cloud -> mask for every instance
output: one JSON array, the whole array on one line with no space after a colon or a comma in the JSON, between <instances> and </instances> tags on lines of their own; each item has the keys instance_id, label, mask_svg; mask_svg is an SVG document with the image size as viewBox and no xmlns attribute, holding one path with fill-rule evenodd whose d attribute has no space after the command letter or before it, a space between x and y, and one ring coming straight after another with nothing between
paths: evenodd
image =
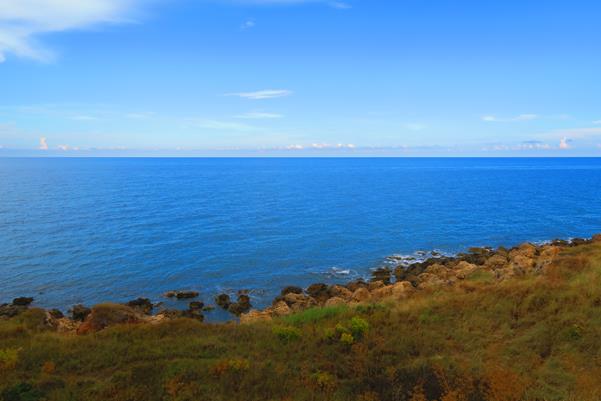
<instances>
[{"instance_id":1,"label":"cloud","mask_svg":"<svg viewBox=\"0 0 601 401\"><path fill-rule=\"evenodd\" d=\"M266 90L262 90L253 92L229 93L224 96L234 96L254 100L260 100L277 98L290 96L294 93L290 90L278 89L270 89Z\"/></svg>"},{"instance_id":2,"label":"cloud","mask_svg":"<svg viewBox=\"0 0 601 401\"><path fill-rule=\"evenodd\" d=\"M6 55L10 53L20 57L29 58L41 61L50 61L53 57L53 53L38 42L38 37L47 33L67 31L77 29L82 29L104 23L121 23L126 22L126 15L130 14L141 0L2 0L0 6L0 63L6 59Z\"/></svg>"},{"instance_id":3,"label":"cloud","mask_svg":"<svg viewBox=\"0 0 601 401\"><path fill-rule=\"evenodd\" d=\"M234 122L224 121L205 119L189 119L188 122L190 126L197 128L209 129L214 130L237 131L252 131L257 130L257 127L245 124L242 124Z\"/></svg>"},{"instance_id":4,"label":"cloud","mask_svg":"<svg viewBox=\"0 0 601 401\"><path fill-rule=\"evenodd\" d=\"M333 1L328 4L333 8L340 9L349 9L353 7L349 4L344 2L338 1Z\"/></svg>"},{"instance_id":5,"label":"cloud","mask_svg":"<svg viewBox=\"0 0 601 401\"><path fill-rule=\"evenodd\" d=\"M58 150L65 151L76 151L80 150L79 147L72 147L68 145L58 145L57 148Z\"/></svg>"},{"instance_id":6,"label":"cloud","mask_svg":"<svg viewBox=\"0 0 601 401\"><path fill-rule=\"evenodd\" d=\"M39 145L38 149L43 150L48 150L48 145L46 137L40 137L39 140Z\"/></svg>"},{"instance_id":7,"label":"cloud","mask_svg":"<svg viewBox=\"0 0 601 401\"><path fill-rule=\"evenodd\" d=\"M309 145L305 145L297 144L289 145L283 148L278 148L276 149L295 150L305 150L309 149L316 150L333 150L337 149L339 150L346 149L348 150L357 148L357 146L353 144L346 144L340 143L336 144L318 143L314 143Z\"/></svg>"},{"instance_id":8,"label":"cloud","mask_svg":"<svg viewBox=\"0 0 601 401\"><path fill-rule=\"evenodd\" d=\"M283 117L283 115L275 113L257 112L248 112L250 113L246 113L239 115L235 116L235 118L242 119L279 119Z\"/></svg>"},{"instance_id":9,"label":"cloud","mask_svg":"<svg viewBox=\"0 0 601 401\"><path fill-rule=\"evenodd\" d=\"M560 139L559 148L560 149L565 150L570 148L569 142L570 144L571 140L565 137L564 137Z\"/></svg>"},{"instance_id":10,"label":"cloud","mask_svg":"<svg viewBox=\"0 0 601 401\"><path fill-rule=\"evenodd\" d=\"M596 125L601 125L601 120L597 120L595 121L591 122Z\"/></svg>"},{"instance_id":11,"label":"cloud","mask_svg":"<svg viewBox=\"0 0 601 401\"><path fill-rule=\"evenodd\" d=\"M487 122L509 122L526 121L530 121L542 118L541 116L536 114L521 114L515 117L503 118L499 118L493 115L486 115L481 117L481 120Z\"/></svg>"},{"instance_id":12,"label":"cloud","mask_svg":"<svg viewBox=\"0 0 601 401\"><path fill-rule=\"evenodd\" d=\"M412 131L419 131L423 130L427 128L424 124L416 123L407 123L409 124L405 124L405 128L406 128Z\"/></svg>"},{"instance_id":13,"label":"cloud","mask_svg":"<svg viewBox=\"0 0 601 401\"><path fill-rule=\"evenodd\" d=\"M243 23L240 28L243 30L246 30L254 28L256 25L255 21L251 19L252 20L248 20Z\"/></svg>"}]
</instances>

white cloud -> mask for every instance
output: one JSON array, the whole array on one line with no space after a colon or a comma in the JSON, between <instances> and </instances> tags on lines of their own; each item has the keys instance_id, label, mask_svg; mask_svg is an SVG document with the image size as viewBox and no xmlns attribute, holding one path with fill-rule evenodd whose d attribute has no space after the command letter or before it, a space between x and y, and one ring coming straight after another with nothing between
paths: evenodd
<instances>
[{"instance_id":1,"label":"white cloud","mask_svg":"<svg viewBox=\"0 0 601 401\"><path fill-rule=\"evenodd\" d=\"M250 113L246 113L239 115L235 116L235 118L242 119L279 119L283 117L283 115L275 113L257 112L248 112Z\"/></svg>"},{"instance_id":2,"label":"white cloud","mask_svg":"<svg viewBox=\"0 0 601 401\"><path fill-rule=\"evenodd\" d=\"M38 149L43 150L48 150L48 145L46 137L40 137L39 140L39 145Z\"/></svg>"},{"instance_id":3,"label":"white cloud","mask_svg":"<svg viewBox=\"0 0 601 401\"><path fill-rule=\"evenodd\" d=\"M57 148L58 150L65 151L78 151L79 149L79 147L72 147L68 145L58 145Z\"/></svg>"},{"instance_id":4,"label":"white cloud","mask_svg":"<svg viewBox=\"0 0 601 401\"><path fill-rule=\"evenodd\" d=\"M499 118L493 115L486 115L481 117L482 121L491 122L506 122L529 121L534 120L542 118L541 116L536 114L521 114L516 116L507 118Z\"/></svg>"},{"instance_id":5,"label":"white cloud","mask_svg":"<svg viewBox=\"0 0 601 401\"><path fill-rule=\"evenodd\" d=\"M329 3L330 6L337 9L349 9L353 7L349 4L345 2L339 1L333 1Z\"/></svg>"},{"instance_id":6,"label":"white cloud","mask_svg":"<svg viewBox=\"0 0 601 401\"><path fill-rule=\"evenodd\" d=\"M565 137L564 137L560 139L559 148L560 149L564 150L565 149L569 149L570 147L569 142L570 144L571 140Z\"/></svg>"},{"instance_id":7,"label":"white cloud","mask_svg":"<svg viewBox=\"0 0 601 401\"><path fill-rule=\"evenodd\" d=\"M348 144L340 143L336 144L320 143L313 143L309 145L303 145L297 144L289 145L283 148L287 150L304 150L306 149L321 150L348 149L355 149L358 147L353 144Z\"/></svg>"},{"instance_id":8,"label":"white cloud","mask_svg":"<svg viewBox=\"0 0 601 401\"><path fill-rule=\"evenodd\" d=\"M225 95L228 96L235 96L247 99L256 100L260 100L277 98L284 97L292 95L293 92L289 90L279 89L269 89L267 90L262 90L253 92L249 92L231 93Z\"/></svg>"},{"instance_id":9,"label":"white cloud","mask_svg":"<svg viewBox=\"0 0 601 401\"><path fill-rule=\"evenodd\" d=\"M134 6L144 0L0 0L0 63L6 59L6 54L10 53L20 57L30 58L42 61L50 61L53 57L53 53L38 42L38 37L43 34L84 28L103 23L121 23L126 21L126 15L133 11Z\"/></svg>"},{"instance_id":10,"label":"white cloud","mask_svg":"<svg viewBox=\"0 0 601 401\"><path fill-rule=\"evenodd\" d=\"M595 121L591 122L596 125L601 125L601 120L597 120Z\"/></svg>"},{"instance_id":11,"label":"white cloud","mask_svg":"<svg viewBox=\"0 0 601 401\"><path fill-rule=\"evenodd\" d=\"M240 28L243 30L246 30L254 28L256 25L255 21L253 20L247 20L242 24Z\"/></svg>"}]
</instances>

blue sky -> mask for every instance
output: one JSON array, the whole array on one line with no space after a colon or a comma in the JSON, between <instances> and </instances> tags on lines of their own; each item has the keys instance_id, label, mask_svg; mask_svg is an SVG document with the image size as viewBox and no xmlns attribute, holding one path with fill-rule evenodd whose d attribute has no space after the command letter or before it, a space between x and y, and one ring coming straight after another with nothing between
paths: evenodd
<instances>
[{"instance_id":1,"label":"blue sky","mask_svg":"<svg viewBox=\"0 0 601 401\"><path fill-rule=\"evenodd\" d=\"M0 13L0 154L73 155L410 155L554 156L601 155L601 1L481 0L477 1L283 0L1 0Z\"/></svg>"}]
</instances>

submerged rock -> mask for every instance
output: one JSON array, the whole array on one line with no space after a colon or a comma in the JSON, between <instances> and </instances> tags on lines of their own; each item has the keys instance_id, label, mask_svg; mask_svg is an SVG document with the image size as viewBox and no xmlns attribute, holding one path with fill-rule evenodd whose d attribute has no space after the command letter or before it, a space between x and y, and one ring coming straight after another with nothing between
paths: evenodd
<instances>
[{"instance_id":1,"label":"submerged rock","mask_svg":"<svg viewBox=\"0 0 601 401\"><path fill-rule=\"evenodd\" d=\"M233 303L228 306L228 311L238 316L249 311L252 306L250 302L250 297L245 294L239 294L237 303Z\"/></svg>"},{"instance_id":2,"label":"submerged rock","mask_svg":"<svg viewBox=\"0 0 601 401\"><path fill-rule=\"evenodd\" d=\"M215 303L222 308L227 310L231 304L232 303L229 295L224 293L219 295L215 298Z\"/></svg>"},{"instance_id":3,"label":"submerged rock","mask_svg":"<svg viewBox=\"0 0 601 401\"><path fill-rule=\"evenodd\" d=\"M151 301L147 298L137 298L137 299L127 302L127 304L126 305L141 312L142 313L146 314L150 314L153 310L154 306Z\"/></svg>"}]
</instances>

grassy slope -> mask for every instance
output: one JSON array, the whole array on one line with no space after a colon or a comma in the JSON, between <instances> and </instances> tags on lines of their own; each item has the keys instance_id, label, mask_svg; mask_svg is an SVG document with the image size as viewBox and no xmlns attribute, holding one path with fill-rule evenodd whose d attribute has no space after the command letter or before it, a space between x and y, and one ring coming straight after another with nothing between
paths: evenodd
<instances>
[{"instance_id":1,"label":"grassy slope","mask_svg":"<svg viewBox=\"0 0 601 401\"><path fill-rule=\"evenodd\" d=\"M363 306L355 309L344 307L311 310L277 321L246 326L234 325L205 325L189 320L175 321L156 326L120 326L85 336L68 336L46 331L40 324L41 312L32 310L13 320L0 322L0 390L6 400L245 400L503 400L601 400L601 243L567 249L549 274L542 277L527 277L493 285L485 275L474 276L460 288L419 295L401 304ZM369 329L362 335L362 321L352 317L359 317L369 323Z\"/></svg>"}]
</instances>

